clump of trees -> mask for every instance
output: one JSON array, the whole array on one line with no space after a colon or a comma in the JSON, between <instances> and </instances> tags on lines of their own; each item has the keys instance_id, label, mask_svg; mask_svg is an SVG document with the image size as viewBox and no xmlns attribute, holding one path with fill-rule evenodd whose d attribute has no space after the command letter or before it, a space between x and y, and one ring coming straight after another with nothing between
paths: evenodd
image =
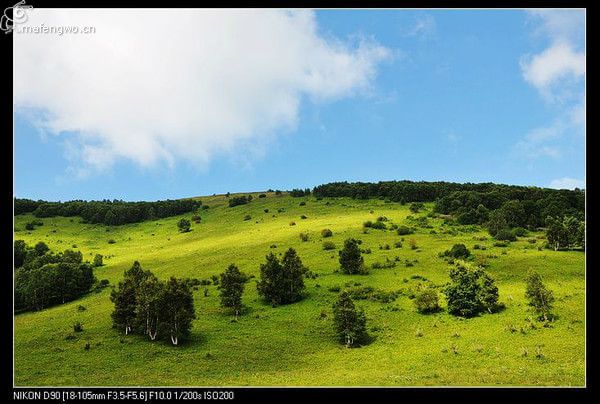
<instances>
[{"instance_id":1,"label":"clump of trees","mask_svg":"<svg viewBox=\"0 0 600 404\"><path fill-rule=\"evenodd\" d=\"M234 197L229 199L228 202L229 207L233 207L241 205L248 204L252 199L252 195L247 195L249 196L244 196Z\"/></svg>"},{"instance_id":2,"label":"clump of trees","mask_svg":"<svg viewBox=\"0 0 600 404\"><path fill-rule=\"evenodd\" d=\"M169 340L173 345L177 345L189 335L195 314L193 295L187 281L172 277L166 281L159 281L151 271L143 270L139 262L135 261L132 267L124 272L124 278L112 292L110 297L115 307L112 313L113 327L124 330L125 334L133 333L144 334L154 341L159 338Z\"/></svg>"},{"instance_id":3,"label":"clump of trees","mask_svg":"<svg viewBox=\"0 0 600 404\"><path fill-rule=\"evenodd\" d=\"M585 248L585 222L572 216L566 216L561 219L557 217L548 217L546 221L547 230L545 231L549 246L556 251L560 249L569 248Z\"/></svg>"},{"instance_id":4,"label":"clump of trees","mask_svg":"<svg viewBox=\"0 0 600 404\"><path fill-rule=\"evenodd\" d=\"M447 298L448 312L453 315L467 318L476 316L485 311L492 313L499 310L502 305L498 303L499 295L498 290L493 279L481 268L471 268L464 265L458 265L450 271L450 284L446 286L445 293Z\"/></svg>"},{"instance_id":5,"label":"clump of trees","mask_svg":"<svg viewBox=\"0 0 600 404\"><path fill-rule=\"evenodd\" d=\"M260 266L260 280L257 284L258 294L273 306L288 304L301 300L303 296L303 292L305 288L304 281L304 276L307 271L296 252L293 248L289 248L285 253L281 261L272 253L266 256L266 262Z\"/></svg>"},{"instance_id":6,"label":"clump of trees","mask_svg":"<svg viewBox=\"0 0 600 404\"><path fill-rule=\"evenodd\" d=\"M89 292L96 282L92 265L88 262L83 262L83 257L80 251L66 250L61 253L53 253L45 243L41 242L32 247L27 245L23 240L15 240L14 245L14 273L15 311L40 310L56 304L62 304L73 300Z\"/></svg>"},{"instance_id":7,"label":"clump of trees","mask_svg":"<svg viewBox=\"0 0 600 404\"><path fill-rule=\"evenodd\" d=\"M334 328L340 342L348 347L354 347L362 345L368 342L369 337L366 330L366 318L363 310L356 307L348 292L342 291L337 300L333 305L333 320Z\"/></svg>"},{"instance_id":8,"label":"clump of trees","mask_svg":"<svg viewBox=\"0 0 600 404\"><path fill-rule=\"evenodd\" d=\"M49 217L62 216L67 217L80 216L85 223L112 225L119 225L174 216L195 211L202 205L201 201L192 199L170 200L151 202L127 202L119 200L86 201L78 200L63 202L57 202L35 201L17 198L14 202L14 209L15 215L26 213L32 213L37 217Z\"/></svg>"},{"instance_id":9,"label":"clump of trees","mask_svg":"<svg viewBox=\"0 0 600 404\"><path fill-rule=\"evenodd\" d=\"M343 249L339 253L339 261L342 272L346 274L363 274L367 272L367 270L364 264L364 259L361 254L358 240L352 238L345 240Z\"/></svg>"},{"instance_id":10,"label":"clump of trees","mask_svg":"<svg viewBox=\"0 0 600 404\"><path fill-rule=\"evenodd\" d=\"M309 188L305 188L307 189L293 189L290 191L289 192L290 196L295 197L299 197L310 196L311 194L311 192Z\"/></svg>"},{"instance_id":11,"label":"clump of trees","mask_svg":"<svg viewBox=\"0 0 600 404\"><path fill-rule=\"evenodd\" d=\"M542 281L541 277L537 272L531 271L527 274L526 283L526 291L525 296L528 301L528 305L531 306L540 319L547 321L551 318L551 312L554 300L553 292L547 288Z\"/></svg>"},{"instance_id":12,"label":"clump of trees","mask_svg":"<svg viewBox=\"0 0 600 404\"><path fill-rule=\"evenodd\" d=\"M233 310L235 314L235 318L237 319L242 309L242 295L244 290L245 284L248 279L247 275L241 272L237 266L233 264L230 264L226 271L220 274L220 284L219 288L220 292L220 298L221 306Z\"/></svg>"}]
</instances>

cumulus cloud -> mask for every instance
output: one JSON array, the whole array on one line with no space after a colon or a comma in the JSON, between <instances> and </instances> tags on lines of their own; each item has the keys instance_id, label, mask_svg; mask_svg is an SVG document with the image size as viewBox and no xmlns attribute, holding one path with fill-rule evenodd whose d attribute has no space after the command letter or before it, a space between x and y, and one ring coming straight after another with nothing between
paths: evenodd
<instances>
[{"instance_id":1,"label":"cumulus cloud","mask_svg":"<svg viewBox=\"0 0 600 404\"><path fill-rule=\"evenodd\" d=\"M17 110L42 112L36 115L39 127L52 134L71 133L69 158L79 160L83 167L108 168L118 159L128 159L147 167L163 161L170 165L182 159L204 167L217 155L235 152L246 156L250 150L260 153L261 147L279 132L293 129L297 124L300 105L304 98L312 102L329 102L368 90L375 77L378 65L390 55L389 50L372 40L364 38L351 43L320 34L314 13L309 11L251 10L64 10L34 9L29 11L27 26L93 26L95 34L38 34L14 32L14 102Z\"/></svg>"},{"instance_id":2,"label":"cumulus cloud","mask_svg":"<svg viewBox=\"0 0 600 404\"><path fill-rule=\"evenodd\" d=\"M552 180L550 184L550 188L559 189L571 189L571 190L576 188L583 189L585 188L585 181L573 178L567 177L563 177L563 178Z\"/></svg>"},{"instance_id":3,"label":"cumulus cloud","mask_svg":"<svg viewBox=\"0 0 600 404\"><path fill-rule=\"evenodd\" d=\"M534 33L549 40L549 46L537 54L528 54L523 57L520 64L524 79L533 86L549 101L563 100L574 95L573 87L585 77L586 60L585 51L583 47L583 28L585 24L585 13L581 10L551 10L533 10L529 12L530 18L537 24Z\"/></svg>"}]
</instances>

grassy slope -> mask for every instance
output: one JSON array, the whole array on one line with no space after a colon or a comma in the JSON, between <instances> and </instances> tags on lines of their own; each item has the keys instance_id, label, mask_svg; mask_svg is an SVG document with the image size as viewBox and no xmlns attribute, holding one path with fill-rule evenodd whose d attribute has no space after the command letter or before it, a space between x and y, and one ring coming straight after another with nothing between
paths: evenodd
<instances>
[{"instance_id":1,"label":"grassy slope","mask_svg":"<svg viewBox=\"0 0 600 404\"><path fill-rule=\"evenodd\" d=\"M33 243L43 239L53 250L70 248L74 243L90 260L96 252L111 256L95 274L116 284L135 259L162 279L171 276L205 278L221 272L233 261L245 272L259 276L259 265L269 251L283 252L289 246L296 248L305 265L321 276L307 282L307 297L299 303L274 309L258 300L254 279L248 283L243 299L250 309L237 323L219 307L217 287L210 285L208 298L200 290L195 293L197 316L190 341L179 348L133 336L124 337L111 327L109 289L41 312L20 314L15 317L15 383L20 386L45 385L375 385L584 385L584 320L584 255L579 252L539 251L523 239L506 248L492 247L492 240L477 241L473 238L488 236L483 232L465 233L455 236L440 233L441 219L430 220L439 234L430 234L427 228L405 238L404 248L395 249L392 244L401 238L392 231L371 230L369 234L362 234L362 222L383 215L400 225L410 213L407 207L370 200L294 198L270 194L264 199L254 199L251 204L228 209L224 196L201 198L211 209L202 212L202 224L192 224L193 232L179 235L176 224L180 217L117 227L80 224L77 218L49 218L31 233L22 229L31 216L16 216L15 237ZM386 290L415 288L420 281L409 278L418 274L440 285L448 280L448 265L436 255L458 242L486 245L487 251L471 250L478 255L498 255L490 260L489 272L494 276L507 309L501 313L463 320L444 314L418 315L409 297L401 296L391 304L366 301L357 302L365 309L375 342L359 349L346 349L337 343L331 326L331 305L337 295L327 289L354 281ZM327 227L334 231L332 239L339 248L347 237L359 237L374 253L364 256L367 264L398 255L403 260L396 268L372 270L367 276L333 273L338 266L336 251L323 251L320 230ZM524 300L524 278L529 267L539 271L557 298L555 311L560 317L552 328L510 332L508 326L525 327L530 314ZM82 321L85 330L74 340L65 340L75 321ZM411 251L406 241L413 237L421 249ZM419 259L414 267L404 267L404 259ZM309 232L310 241L300 242L299 232ZM536 347L540 345L545 358L535 358ZM385 242L393 247L388 251L378 249ZM87 341L92 345L89 351L82 349ZM88 309L80 313L76 306L83 305ZM242 221L246 214L252 215L251 221ZM528 356L521 356L524 348L528 350ZM118 241L108 245L109 237Z\"/></svg>"}]
</instances>

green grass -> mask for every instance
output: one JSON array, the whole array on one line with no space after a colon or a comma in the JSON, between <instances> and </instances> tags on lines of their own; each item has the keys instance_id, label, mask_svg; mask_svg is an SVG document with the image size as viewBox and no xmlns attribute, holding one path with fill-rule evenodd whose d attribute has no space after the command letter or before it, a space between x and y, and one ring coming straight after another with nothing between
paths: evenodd
<instances>
[{"instance_id":1,"label":"green grass","mask_svg":"<svg viewBox=\"0 0 600 404\"><path fill-rule=\"evenodd\" d=\"M409 207L377 200L295 198L269 193L267 198L258 198L258 192L250 204L228 209L225 196L201 197L210 209L201 211L202 221L188 233L177 233L177 220L188 215L117 227L81 224L78 218L46 218L43 225L32 231L23 230L31 215L15 216L15 237L31 244L44 240L53 251L76 247L91 261L96 253L105 254L104 266L96 270L96 276L115 285L136 259L162 279L172 276L205 279L223 272L230 262L236 263L242 271L257 276L248 283L242 300L249 308L238 321L219 307L217 287L211 285L206 298L201 287L194 292L197 314L190 340L179 348L137 336L124 336L111 327L110 288L46 310L15 315L15 382L16 386L77 385L140 386L195 386L292 385L296 386L445 385L585 385L585 273L583 253L542 250L526 241L540 234L531 234L505 248L493 247L493 240L482 230L443 235L442 219L429 219L433 229L421 228L413 235L398 236L395 231L369 229L368 235L362 233L362 222L386 215L395 224L408 224ZM506 311L465 320L442 313L430 315L418 314L408 293L426 281L410 278L419 274L438 286L448 281L449 265L437 255L457 243L465 243L474 255L490 255L488 271L496 280ZM337 295L327 289L350 282L389 291L402 289L405 293L392 303L356 301L366 311L369 333L376 338L370 345L350 350L337 343L332 327L331 306ZM298 303L273 309L261 301L256 292L260 264L269 252L283 253L289 247L295 247L304 263L320 277L306 280L306 298ZM373 252L364 256L367 265L397 256L402 259L395 268L370 270L368 275L344 275L338 272L337 250L324 251L320 231L330 227L337 249L347 237L358 237ZM524 278L529 268L537 270L555 294L557 319L550 328L529 329L526 319L532 315L524 298ZM67 340L76 321L83 323L84 331ZM407 242L413 237L419 248L412 251ZM400 250L393 247L402 236L405 240ZM412 268L404 265L405 259L418 261ZM301 242L300 232L309 233L309 241ZM486 247L485 251L471 249L475 243ZM382 244L390 244L391 250L379 250ZM544 358L535 357L539 345ZM79 305L86 306L86 311L77 311ZM88 341L92 349L83 349Z\"/></svg>"}]
</instances>

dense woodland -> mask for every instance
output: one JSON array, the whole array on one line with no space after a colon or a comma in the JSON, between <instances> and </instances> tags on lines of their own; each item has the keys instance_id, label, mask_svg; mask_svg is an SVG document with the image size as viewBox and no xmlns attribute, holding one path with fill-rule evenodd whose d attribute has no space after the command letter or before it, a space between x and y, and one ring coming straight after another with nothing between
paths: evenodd
<instances>
[{"instance_id":1,"label":"dense woodland","mask_svg":"<svg viewBox=\"0 0 600 404\"><path fill-rule=\"evenodd\" d=\"M435 202L435 211L439 213L453 215L460 224L484 224L493 219L506 220L506 226L511 228L520 227L532 229L546 226L548 217L558 217L571 216L582 221L585 215L585 190L559 190L544 188L484 183L477 184L469 183L389 181L376 183L358 183L338 182L321 185L314 188L313 193L316 197L349 197L359 199L384 198L394 202L406 203L413 202Z\"/></svg>"},{"instance_id":2,"label":"dense woodland","mask_svg":"<svg viewBox=\"0 0 600 404\"><path fill-rule=\"evenodd\" d=\"M15 272L14 276L15 288L15 311L38 310L57 304L65 303L76 299L89 291L95 286L99 288L108 285L106 281L97 283L92 268L102 265L102 255L98 254L94 257L93 263L84 262L81 252L68 249L63 252L57 253L52 252L45 243L40 242L33 246L29 246L21 240L16 240L14 244L14 258Z\"/></svg>"},{"instance_id":3,"label":"dense woodland","mask_svg":"<svg viewBox=\"0 0 600 404\"><path fill-rule=\"evenodd\" d=\"M79 216L87 223L101 223L107 225L119 225L140 222L148 220L173 216L197 210L203 204L198 200L186 199L149 202L127 202L119 200L86 201L78 200L63 202L48 202L40 200L37 201L15 198L14 203L14 215L30 213L39 218L61 216L68 217Z\"/></svg>"}]
</instances>

